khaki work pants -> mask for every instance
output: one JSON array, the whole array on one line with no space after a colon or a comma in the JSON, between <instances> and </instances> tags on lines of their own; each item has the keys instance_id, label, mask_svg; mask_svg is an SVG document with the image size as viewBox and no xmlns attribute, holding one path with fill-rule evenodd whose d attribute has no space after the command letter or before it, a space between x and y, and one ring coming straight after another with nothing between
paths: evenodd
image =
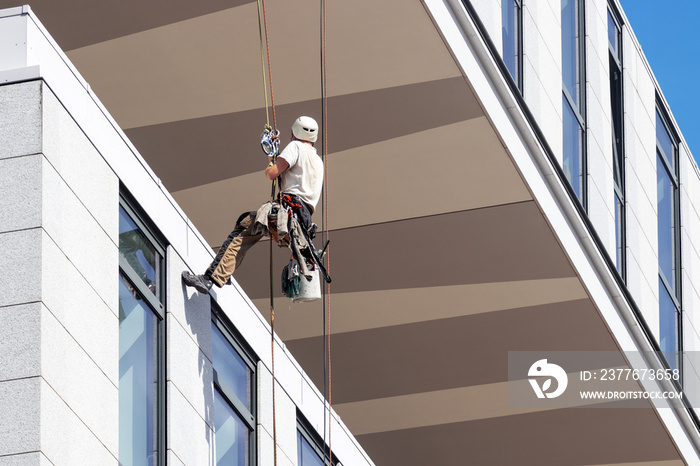
<instances>
[{"instance_id":1,"label":"khaki work pants","mask_svg":"<svg viewBox=\"0 0 700 466\"><path fill-rule=\"evenodd\" d=\"M258 242L265 235L261 234L253 235L252 232L254 225L257 212L253 211L242 214L237 221L234 229L221 246L215 258L205 273L219 288L228 282L231 276L234 272L241 264L248 250Z\"/></svg>"}]
</instances>

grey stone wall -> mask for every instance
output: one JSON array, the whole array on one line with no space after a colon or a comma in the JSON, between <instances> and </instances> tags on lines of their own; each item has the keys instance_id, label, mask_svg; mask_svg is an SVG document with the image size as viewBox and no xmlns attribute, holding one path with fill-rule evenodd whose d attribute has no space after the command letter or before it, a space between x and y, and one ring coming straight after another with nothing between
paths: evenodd
<instances>
[{"instance_id":1,"label":"grey stone wall","mask_svg":"<svg viewBox=\"0 0 700 466\"><path fill-rule=\"evenodd\" d=\"M118 179L42 80L0 86L0 214L0 413L0 464L118 464L118 325L116 275L117 269Z\"/></svg>"}]
</instances>

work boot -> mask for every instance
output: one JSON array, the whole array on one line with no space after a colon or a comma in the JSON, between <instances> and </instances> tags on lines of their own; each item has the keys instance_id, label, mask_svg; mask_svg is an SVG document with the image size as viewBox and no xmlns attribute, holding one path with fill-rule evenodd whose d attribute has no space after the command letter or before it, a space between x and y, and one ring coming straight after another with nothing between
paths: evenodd
<instances>
[{"instance_id":1,"label":"work boot","mask_svg":"<svg viewBox=\"0 0 700 466\"><path fill-rule=\"evenodd\" d=\"M183 271L181 275L183 281L186 285L190 287L194 287L199 292L204 294L208 293L211 288L213 284L211 279L203 275L195 275L187 271Z\"/></svg>"}]
</instances>

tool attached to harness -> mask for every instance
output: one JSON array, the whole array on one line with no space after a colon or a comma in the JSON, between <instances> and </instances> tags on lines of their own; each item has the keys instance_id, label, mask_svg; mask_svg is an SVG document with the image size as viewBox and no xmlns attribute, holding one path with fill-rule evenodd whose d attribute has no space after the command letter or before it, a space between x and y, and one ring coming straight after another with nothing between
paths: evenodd
<instances>
[{"instance_id":1,"label":"tool attached to harness","mask_svg":"<svg viewBox=\"0 0 700 466\"><path fill-rule=\"evenodd\" d=\"M316 231L316 225L311 222L311 218L308 210L297 197L286 194L282 196L282 202L297 218L301 227L300 229L309 247L306 256L320 271L323 278L327 283L331 283L331 279L323 263L323 260L329 241L326 241L321 251L317 250L313 242Z\"/></svg>"}]
</instances>

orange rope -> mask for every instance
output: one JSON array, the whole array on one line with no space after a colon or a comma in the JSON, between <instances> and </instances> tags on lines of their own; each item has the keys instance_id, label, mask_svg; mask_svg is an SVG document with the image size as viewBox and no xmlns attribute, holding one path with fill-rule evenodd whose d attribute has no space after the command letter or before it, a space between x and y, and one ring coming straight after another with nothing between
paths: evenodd
<instances>
[{"instance_id":1,"label":"orange rope","mask_svg":"<svg viewBox=\"0 0 700 466\"><path fill-rule=\"evenodd\" d=\"M323 136L324 182L323 221L324 243L328 240L329 233L328 224L328 136L328 121L327 116L328 112L327 99L327 77L326 54L327 49L326 32L326 4L325 0L321 0L321 11L322 15L321 22L322 46L321 54L322 78L321 92L323 112ZM326 336L325 347L326 345L327 381L328 421L328 433L329 461L332 465L332 437L331 433L332 419L332 380L331 371L332 367L331 360L331 284L326 282L326 290L324 304L327 328L325 330ZM330 274L330 250L327 250L327 257L326 266Z\"/></svg>"},{"instance_id":2,"label":"orange rope","mask_svg":"<svg viewBox=\"0 0 700 466\"><path fill-rule=\"evenodd\" d=\"M276 117L276 112L274 102L274 97L272 75L269 41L267 24L265 4L265 0L261 0L262 7L265 38L266 49L267 53L268 69L271 103L273 114L273 128L277 130Z\"/></svg>"},{"instance_id":3,"label":"orange rope","mask_svg":"<svg viewBox=\"0 0 700 466\"><path fill-rule=\"evenodd\" d=\"M271 361L272 383L272 406L273 428L273 445L274 465L277 466L277 445L276 406L276 392L275 388L276 382L275 372L274 309L274 289L273 254L272 239L270 239L270 314L271 336ZM260 24L260 5L262 5L262 12L268 68L271 104L273 115L273 129L277 130L276 117L276 110L274 102L274 97L272 75L269 40L265 4L265 0L259 0L258 17L258 21ZM271 199L274 199L276 180L272 181ZM263 82L264 80L264 68L263 70ZM265 99L267 94L265 89Z\"/></svg>"}]
</instances>

